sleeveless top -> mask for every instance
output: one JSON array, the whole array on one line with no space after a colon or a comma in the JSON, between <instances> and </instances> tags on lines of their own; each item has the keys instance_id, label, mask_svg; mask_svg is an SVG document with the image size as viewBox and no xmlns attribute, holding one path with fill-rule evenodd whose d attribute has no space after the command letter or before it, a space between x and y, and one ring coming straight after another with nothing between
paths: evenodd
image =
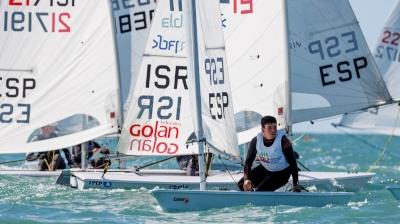
<instances>
[{"instance_id":1,"label":"sleeveless top","mask_svg":"<svg viewBox=\"0 0 400 224\"><path fill-rule=\"evenodd\" d=\"M278 131L275 139L272 145L268 147L267 148L264 144L262 132L258 133L256 137L257 137L256 146L257 154L257 158L264 167L265 168L269 171L270 171L274 172L283 170L290 166L286 159L283 153L282 148L281 142L282 138L284 135L283 131Z\"/></svg>"}]
</instances>

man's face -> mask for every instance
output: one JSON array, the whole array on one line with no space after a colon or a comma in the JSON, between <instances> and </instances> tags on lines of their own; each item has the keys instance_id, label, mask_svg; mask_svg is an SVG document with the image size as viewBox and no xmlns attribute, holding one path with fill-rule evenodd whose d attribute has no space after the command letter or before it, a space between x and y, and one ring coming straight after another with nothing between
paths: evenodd
<instances>
[{"instance_id":1,"label":"man's face","mask_svg":"<svg viewBox=\"0 0 400 224\"><path fill-rule=\"evenodd\" d=\"M265 127L262 127L262 131L264 138L269 139L267 140L271 140L275 138L277 133L277 123L268 123L263 126Z\"/></svg>"},{"instance_id":2,"label":"man's face","mask_svg":"<svg viewBox=\"0 0 400 224\"><path fill-rule=\"evenodd\" d=\"M48 137L46 136L50 136L54 131L54 127L50 125L46 125L48 126L45 126L41 128L42 132L42 135Z\"/></svg>"}]
</instances>

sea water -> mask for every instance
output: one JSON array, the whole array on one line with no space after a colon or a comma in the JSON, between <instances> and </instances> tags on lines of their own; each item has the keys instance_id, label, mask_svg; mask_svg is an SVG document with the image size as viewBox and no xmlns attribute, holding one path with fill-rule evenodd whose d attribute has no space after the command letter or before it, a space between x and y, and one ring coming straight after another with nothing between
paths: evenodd
<instances>
[{"instance_id":1,"label":"sea water","mask_svg":"<svg viewBox=\"0 0 400 224\"><path fill-rule=\"evenodd\" d=\"M155 200L149 193L149 189L123 190L100 190L96 189L80 190L54 184L55 179L47 178L38 179L0 176L0 223L344 223L400 223L400 201L396 201L385 187L389 185L400 185L400 139L395 137L390 140L388 136L368 135L357 135L356 138L362 138L367 144L348 135L312 134L301 138L294 143L294 148L300 155L300 161L312 171L366 171L370 169L377 174L366 186L352 198L349 204L341 206L327 206L320 208L280 206L274 207L257 207L249 205L231 208L215 209L200 212L172 213L163 212ZM176 168L176 160L170 160L163 164L158 164L153 168ZM21 159L25 155L2 155L0 161L15 160ZM144 165L152 161L149 157L142 161L137 159L129 164ZM110 147L115 147L114 143L105 141L104 144Z\"/></svg>"}]
</instances>

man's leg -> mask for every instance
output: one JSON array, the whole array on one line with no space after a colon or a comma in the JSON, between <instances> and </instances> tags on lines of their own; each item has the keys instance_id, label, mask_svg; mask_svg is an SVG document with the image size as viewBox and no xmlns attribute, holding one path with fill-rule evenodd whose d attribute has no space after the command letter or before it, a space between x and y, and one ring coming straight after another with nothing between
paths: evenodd
<instances>
[{"instance_id":1,"label":"man's leg","mask_svg":"<svg viewBox=\"0 0 400 224\"><path fill-rule=\"evenodd\" d=\"M44 171L48 170L48 164L47 166L45 159L46 161L46 158L43 158L39 159L39 164L38 164L40 171Z\"/></svg>"},{"instance_id":2,"label":"man's leg","mask_svg":"<svg viewBox=\"0 0 400 224\"><path fill-rule=\"evenodd\" d=\"M244 178L243 176L237 184L237 186L238 186L240 191L244 191L243 185L244 183Z\"/></svg>"},{"instance_id":3,"label":"man's leg","mask_svg":"<svg viewBox=\"0 0 400 224\"><path fill-rule=\"evenodd\" d=\"M63 159L60 155L61 154L55 154L52 161L51 166L53 171L54 171L58 169L65 169L66 167L66 165Z\"/></svg>"},{"instance_id":4,"label":"man's leg","mask_svg":"<svg viewBox=\"0 0 400 224\"><path fill-rule=\"evenodd\" d=\"M254 188L258 188L259 186L265 179L266 178L270 176L270 172L265 169L262 165L258 165L258 166L251 170L251 180ZM244 178L240 178L242 179L238 182L238 186L241 191L243 191Z\"/></svg>"},{"instance_id":5,"label":"man's leg","mask_svg":"<svg viewBox=\"0 0 400 224\"><path fill-rule=\"evenodd\" d=\"M291 174L290 169L290 167L280 171L274 172L270 172L270 174L269 178L264 181L260 186L258 189L258 191L274 191L278 189L287 183L289 179Z\"/></svg>"}]
</instances>

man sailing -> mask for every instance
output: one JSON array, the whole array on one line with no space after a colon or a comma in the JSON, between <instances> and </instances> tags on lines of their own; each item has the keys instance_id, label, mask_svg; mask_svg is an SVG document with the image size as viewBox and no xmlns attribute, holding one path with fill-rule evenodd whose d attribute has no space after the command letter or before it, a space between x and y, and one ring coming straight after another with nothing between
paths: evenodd
<instances>
[{"instance_id":1,"label":"man sailing","mask_svg":"<svg viewBox=\"0 0 400 224\"><path fill-rule=\"evenodd\" d=\"M257 136L252 139L246 157L244 168L244 177L239 181L238 185L241 190L248 191L254 190L259 191L274 191L287 183L291 174L293 181L293 191L300 192L302 187L298 183L298 170L296 160L294 156L292 145L288 138L285 136L284 131L277 131L277 122L275 117L270 116L266 116L261 119L261 132ZM256 158L261 163L253 169L251 169L253 163Z\"/></svg>"}]
</instances>

